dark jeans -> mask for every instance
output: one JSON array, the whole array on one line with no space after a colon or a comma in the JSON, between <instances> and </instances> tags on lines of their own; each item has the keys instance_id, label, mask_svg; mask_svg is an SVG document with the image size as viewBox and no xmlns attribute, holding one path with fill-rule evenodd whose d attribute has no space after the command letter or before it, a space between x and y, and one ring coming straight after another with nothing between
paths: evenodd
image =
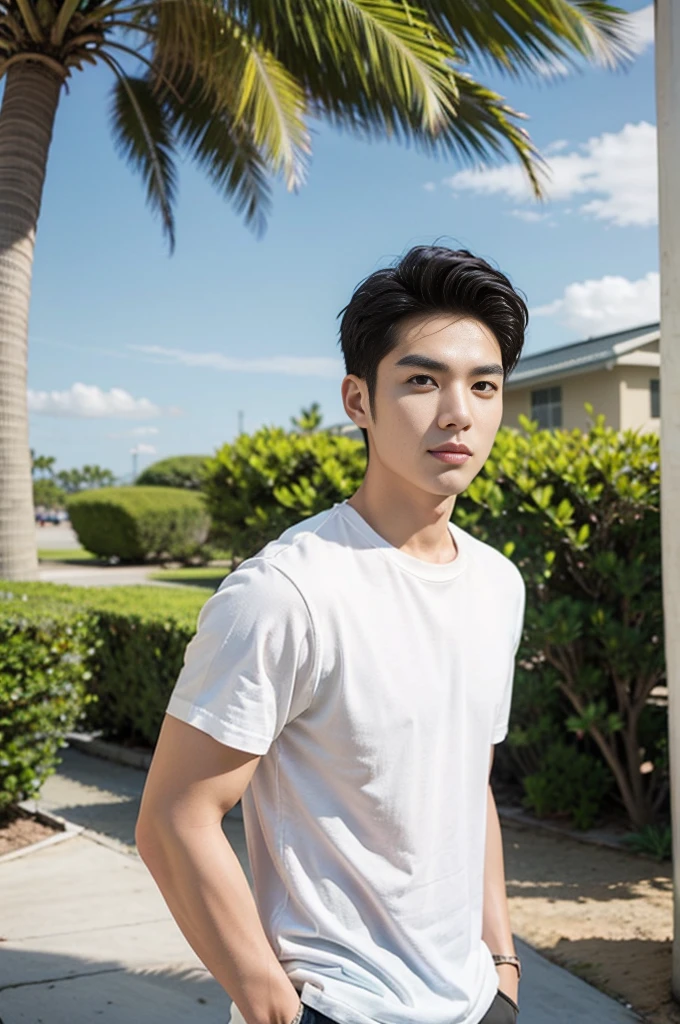
<instances>
[{"instance_id":1,"label":"dark jeans","mask_svg":"<svg viewBox=\"0 0 680 1024\"><path fill-rule=\"evenodd\" d=\"M513 1000L499 989L491 1006L480 1022L480 1024L515 1024L518 1017L519 1008ZM332 1019L306 1005L300 1024L336 1024Z\"/></svg>"}]
</instances>

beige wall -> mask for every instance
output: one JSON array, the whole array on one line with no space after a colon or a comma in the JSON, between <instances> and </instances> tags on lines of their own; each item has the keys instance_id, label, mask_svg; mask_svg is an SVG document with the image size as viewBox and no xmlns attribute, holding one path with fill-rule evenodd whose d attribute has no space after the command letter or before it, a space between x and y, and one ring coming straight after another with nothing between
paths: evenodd
<instances>
[{"instance_id":1,"label":"beige wall","mask_svg":"<svg viewBox=\"0 0 680 1024\"><path fill-rule=\"evenodd\" d=\"M641 429L641 432L659 432L660 419L651 417L650 380L659 378L659 372L657 368L647 367L629 366L624 368L622 394L621 429Z\"/></svg>"},{"instance_id":2,"label":"beige wall","mask_svg":"<svg viewBox=\"0 0 680 1024\"><path fill-rule=\"evenodd\" d=\"M516 426L519 413L531 416L530 392L535 389L557 385L562 388L562 426L566 429L588 430L588 417L584 407L584 402L589 402L593 405L595 414L604 413L607 424L618 430L621 413L621 395L622 389L621 368L616 367L611 370L601 370L569 377L557 378L550 382L541 382L534 385L505 391L503 425Z\"/></svg>"},{"instance_id":3,"label":"beige wall","mask_svg":"<svg viewBox=\"0 0 680 1024\"><path fill-rule=\"evenodd\" d=\"M615 366L610 371L605 369L550 381L505 391L503 425L516 426L519 414L531 415L530 391L534 389L558 385L562 388L562 428L588 430L588 418L583 406L586 401L593 405L595 414L604 413L606 425L619 429L641 429L645 431L659 431L659 420L651 418L649 381L658 375L658 369L652 367L626 366Z\"/></svg>"}]
</instances>

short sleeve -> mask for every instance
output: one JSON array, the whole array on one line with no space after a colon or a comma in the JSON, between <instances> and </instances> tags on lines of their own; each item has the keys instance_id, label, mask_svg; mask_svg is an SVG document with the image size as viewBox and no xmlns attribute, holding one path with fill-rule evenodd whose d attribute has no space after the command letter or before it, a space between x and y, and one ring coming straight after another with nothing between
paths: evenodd
<instances>
[{"instance_id":1,"label":"short sleeve","mask_svg":"<svg viewBox=\"0 0 680 1024\"><path fill-rule=\"evenodd\" d=\"M515 671L515 661L521 640L524 621L526 594L526 587L521 574L517 571L518 584L516 602L517 606L513 639L512 654L509 660L508 673L500 703L497 707L492 741L493 745L501 742L506 738L508 732Z\"/></svg>"},{"instance_id":2,"label":"short sleeve","mask_svg":"<svg viewBox=\"0 0 680 1024\"><path fill-rule=\"evenodd\" d=\"M167 713L204 731L220 742L254 754L265 754L284 726L310 705L314 687L316 648L314 629L308 606L301 593L289 577L267 560L255 557L245 561L225 579L218 590L206 603L200 612L196 634L186 647L183 665L166 708Z\"/></svg>"}]
</instances>

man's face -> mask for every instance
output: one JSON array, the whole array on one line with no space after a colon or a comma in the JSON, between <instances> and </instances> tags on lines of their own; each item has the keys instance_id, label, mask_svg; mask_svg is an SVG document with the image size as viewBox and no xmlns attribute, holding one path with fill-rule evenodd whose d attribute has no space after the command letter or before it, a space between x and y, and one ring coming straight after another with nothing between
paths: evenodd
<instances>
[{"instance_id":1,"label":"man's face","mask_svg":"<svg viewBox=\"0 0 680 1024\"><path fill-rule=\"evenodd\" d=\"M503 376L500 346L493 332L481 322L469 316L441 314L424 320L407 321L400 327L398 345L379 363L375 401L376 422L369 416L366 426L369 433L369 469L379 462L380 472L402 478L401 482L437 496L452 496L463 492L482 467L490 452L501 421L503 409L502 394ZM448 442L466 445L472 454L458 462L436 457L430 452Z\"/></svg>"}]
</instances>

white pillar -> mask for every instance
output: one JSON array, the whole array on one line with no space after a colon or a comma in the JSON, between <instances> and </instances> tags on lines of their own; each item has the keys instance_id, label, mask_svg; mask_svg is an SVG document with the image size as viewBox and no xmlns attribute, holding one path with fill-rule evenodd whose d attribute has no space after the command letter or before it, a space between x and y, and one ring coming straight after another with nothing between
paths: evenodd
<instances>
[{"instance_id":1,"label":"white pillar","mask_svg":"<svg viewBox=\"0 0 680 1024\"><path fill-rule=\"evenodd\" d=\"M659 230L661 293L660 387L661 419L661 515L665 641L669 703L669 742L673 839L674 929L672 969L672 990L676 1000L680 1001L680 191L678 187L680 180L680 4L675 0L655 0L656 79L659 181Z\"/></svg>"}]
</instances>

